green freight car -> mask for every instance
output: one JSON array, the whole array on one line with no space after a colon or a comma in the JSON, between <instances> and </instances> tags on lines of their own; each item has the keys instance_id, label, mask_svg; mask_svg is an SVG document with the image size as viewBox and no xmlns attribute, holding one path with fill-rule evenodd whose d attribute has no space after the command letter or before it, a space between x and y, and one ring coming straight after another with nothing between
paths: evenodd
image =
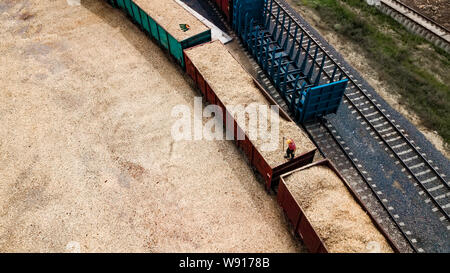
<instances>
[{"instance_id":1,"label":"green freight car","mask_svg":"<svg viewBox=\"0 0 450 273\"><path fill-rule=\"evenodd\" d=\"M199 20L182 7L172 0L109 0L112 4L122 9L129 14L138 25L139 25L163 47L168 50L173 57L178 61L183 68L185 68L183 49L207 42L211 41L211 30Z\"/></svg>"}]
</instances>

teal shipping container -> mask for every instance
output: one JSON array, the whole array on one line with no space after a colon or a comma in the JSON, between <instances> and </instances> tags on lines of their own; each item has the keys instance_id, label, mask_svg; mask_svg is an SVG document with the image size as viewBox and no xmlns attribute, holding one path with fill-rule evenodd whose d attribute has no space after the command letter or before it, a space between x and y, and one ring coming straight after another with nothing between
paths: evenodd
<instances>
[{"instance_id":1,"label":"teal shipping container","mask_svg":"<svg viewBox=\"0 0 450 273\"><path fill-rule=\"evenodd\" d=\"M211 41L211 30L199 20L182 7L172 0L113 0L115 6L119 7L129 14L138 25L152 37L175 58L180 65L185 69L185 62L183 52L184 49L200 44Z\"/></svg>"}]
</instances>

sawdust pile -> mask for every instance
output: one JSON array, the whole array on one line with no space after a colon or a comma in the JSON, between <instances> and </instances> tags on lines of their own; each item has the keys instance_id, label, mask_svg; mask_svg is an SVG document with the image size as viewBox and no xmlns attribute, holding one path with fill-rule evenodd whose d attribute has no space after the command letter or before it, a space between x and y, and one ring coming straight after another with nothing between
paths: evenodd
<instances>
[{"instance_id":1,"label":"sawdust pile","mask_svg":"<svg viewBox=\"0 0 450 273\"><path fill-rule=\"evenodd\" d=\"M173 106L186 105L193 114L194 97L199 95L184 72L119 10L111 8L105 1L91 0L81 1L81 5L69 5L66 0L45 1L7 0L0 4L0 134L0 252L66 252L70 251L93 252L301 252L301 246L290 233L282 212L273 197L267 195L239 150L229 141L173 141L171 127L177 119L170 114Z\"/></svg>"},{"instance_id":2,"label":"sawdust pile","mask_svg":"<svg viewBox=\"0 0 450 273\"><path fill-rule=\"evenodd\" d=\"M252 104L263 105L270 105L259 89L254 84L253 80L236 59L231 55L223 44L219 41L215 41L210 43L186 50L187 55L214 91L225 106L230 105L242 105L245 107ZM283 156L283 137L288 138L293 138L297 146L296 156L302 153L315 149L315 147L306 134L293 122L287 121L280 117L278 141L277 148L271 152L261 148L264 143L267 143L265 134L259 135L257 140L251 140L272 168L287 162ZM248 115L246 115L246 120L236 120L241 128L246 128L246 134L253 126L248 121ZM268 136L271 129L270 121L268 124L266 132Z\"/></svg>"},{"instance_id":3,"label":"sawdust pile","mask_svg":"<svg viewBox=\"0 0 450 273\"><path fill-rule=\"evenodd\" d=\"M180 42L208 30L208 28L200 21L177 3L172 0L133 0L134 2L177 40ZM180 24L186 24L191 28L185 32L180 29Z\"/></svg>"},{"instance_id":4,"label":"sawdust pile","mask_svg":"<svg viewBox=\"0 0 450 273\"><path fill-rule=\"evenodd\" d=\"M286 184L296 200L302 208L316 231L322 239L330 252L341 253L362 253L371 251L378 252L392 252L391 248L384 237L374 225L370 218L352 196L340 178L331 170L327 167L323 166L314 166L303 170L293 173L285 178Z\"/></svg>"}]
</instances>

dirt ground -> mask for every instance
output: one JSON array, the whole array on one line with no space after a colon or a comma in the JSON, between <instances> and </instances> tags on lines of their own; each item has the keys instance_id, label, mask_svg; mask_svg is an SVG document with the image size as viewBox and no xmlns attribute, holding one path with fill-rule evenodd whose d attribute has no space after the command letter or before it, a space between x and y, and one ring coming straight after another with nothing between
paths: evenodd
<instances>
[{"instance_id":1,"label":"dirt ground","mask_svg":"<svg viewBox=\"0 0 450 273\"><path fill-rule=\"evenodd\" d=\"M413 8L427 16L448 29L450 29L450 0L401 0L401 2Z\"/></svg>"},{"instance_id":2,"label":"dirt ground","mask_svg":"<svg viewBox=\"0 0 450 273\"><path fill-rule=\"evenodd\" d=\"M103 1L62 0L52 1L5 0L0 3L0 124L0 252L7 252L217 252L297 252L305 250L291 234L286 220L274 197L267 195L239 150L230 141L172 141L171 128L176 119L170 115L172 107L179 104L188 105L192 110L194 97L199 95L185 75L162 51L125 18L124 14L111 8Z\"/></svg>"},{"instance_id":3,"label":"dirt ground","mask_svg":"<svg viewBox=\"0 0 450 273\"><path fill-rule=\"evenodd\" d=\"M326 29L320 19L320 17L307 7L303 6L299 6L292 1L294 0L288 0L292 7L300 14L344 57L346 61L356 69L364 78L383 98L387 102L396 110L408 119L432 144L448 158L450 158L450 148L436 131L432 131L422 125L421 119L413 112L412 112L400 103L401 97L388 89L387 84L373 67L369 65L369 61L363 55L358 45L352 43L343 38L337 36L332 32Z\"/></svg>"}]
</instances>

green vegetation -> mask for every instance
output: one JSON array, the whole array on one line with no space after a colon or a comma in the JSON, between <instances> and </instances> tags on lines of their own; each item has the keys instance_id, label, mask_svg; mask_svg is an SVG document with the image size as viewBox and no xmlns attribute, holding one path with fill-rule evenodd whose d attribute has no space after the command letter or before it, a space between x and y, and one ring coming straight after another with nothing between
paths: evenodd
<instances>
[{"instance_id":1,"label":"green vegetation","mask_svg":"<svg viewBox=\"0 0 450 273\"><path fill-rule=\"evenodd\" d=\"M416 35L412 34L390 17L383 14L374 7L368 5L365 1L359 0L292 0L296 5L305 5L316 11L325 27L333 31L348 40L360 46L361 51L371 64L380 74L384 81L389 83L389 90L393 90L402 96L402 102L423 120L423 125L438 132L444 139L447 145L450 141L450 55Z\"/></svg>"}]
</instances>

